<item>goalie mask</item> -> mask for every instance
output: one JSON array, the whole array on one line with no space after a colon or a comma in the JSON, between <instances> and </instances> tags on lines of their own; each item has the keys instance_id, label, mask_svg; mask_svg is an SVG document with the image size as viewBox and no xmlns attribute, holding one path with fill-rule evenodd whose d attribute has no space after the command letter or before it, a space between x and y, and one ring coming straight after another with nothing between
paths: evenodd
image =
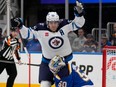
<instances>
[{"instance_id":1,"label":"goalie mask","mask_svg":"<svg viewBox=\"0 0 116 87\"><path fill-rule=\"evenodd\" d=\"M61 57L58 55L56 55L56 56L52 58L49 64L50 71L54 74L57 74L60 70L62 68L65 66L65 62L63 61L63 57Z\"/></svg>"}]
</instances>

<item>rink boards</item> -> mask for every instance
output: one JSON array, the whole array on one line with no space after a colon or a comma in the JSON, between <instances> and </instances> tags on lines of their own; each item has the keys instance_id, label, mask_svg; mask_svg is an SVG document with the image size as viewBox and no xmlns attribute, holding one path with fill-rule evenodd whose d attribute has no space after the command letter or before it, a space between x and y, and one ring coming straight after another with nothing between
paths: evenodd
<instances>
[{"instance_id":1,"label":"rink boards","mask_svg":"<svg viewBox=\"0 0 116 87\"><path fill-rule=\"evenodd\" d=\"M71 62L69 63L72 63L72 61L75 62L78 67L85 72L94 83L95 85L95 87L102 87L102 55L98 53L98 54L93 53L93 54L78 53L74 53L74 56ZM18 73L17 77L15 81L14 87L39 87L38 78L39 71L39 67L35 66L22 65L18 65L17 63L17 69ZM21 61L25 63L25 62L28 63L28 62L36 64L40 64L42 55L40 54L42 53L31 53L31 57L29 59L25 53L21 53ZM2 74L0 76L0 87L5 87L5 84L7 80L8 76L6 73L5 69Z\"/></svg>"}]
</instances>

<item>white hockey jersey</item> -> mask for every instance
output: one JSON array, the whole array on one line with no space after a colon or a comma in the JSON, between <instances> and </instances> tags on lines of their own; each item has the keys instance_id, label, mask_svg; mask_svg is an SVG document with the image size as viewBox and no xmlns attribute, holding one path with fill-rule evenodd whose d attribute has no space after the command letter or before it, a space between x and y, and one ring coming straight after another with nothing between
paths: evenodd
<instances>
[{"instance_id":1,"label":"white hockey jersey","mask_svg":"<svg viewBox=\"0 0 116 87\"><path fill-rule=\"evenodd\" d=\"M72 53L72 51L68 37L68 33L71 31L74 31L80 28L84 25L85 21L84 17L83 16L79 17L76 17L75 15L75 19L71 22L69 24L67 20L62 20L59 25L58 29L59 30L55 32L51 32L50 29L48 29L46 24L42 24L40 23L36 25L32 28L28 28L23 25L23 26L20 30L22 37L26 39L30 39L34 37L39 40L40 43L42 48L42 54L45 58L50 59L54 57L56 55L60 55L62 57L66 56Z\"/></svg>"}]
</instances>

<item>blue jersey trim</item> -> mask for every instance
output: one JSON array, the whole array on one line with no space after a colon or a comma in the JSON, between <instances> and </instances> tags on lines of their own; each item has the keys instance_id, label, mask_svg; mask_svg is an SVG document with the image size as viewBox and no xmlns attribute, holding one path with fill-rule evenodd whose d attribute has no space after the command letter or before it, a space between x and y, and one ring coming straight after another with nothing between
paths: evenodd
<instances>
[{"instance_id":1,"label":"blue jersey trim","mask_svg":"<svg viewBox=\"0 0 116 87\"><path fill-rule=\"evenodd\" d=\"M28 35L26 39L28 39L30 36L30 32L28 28Z\"/></svg>"},{"instance_id":2,"label":"blue jersey trim","mask_svg":"<svg viewBox=\"0 0 116 87\"><path fill-rule=\"evenodd\" d=\"M75 16L78 17L79 17L79 14L74 13Z\"/></svg>"},{"instance_id":3,"label":"blue jersey trim","mask_svg":"<svg viewBox=\"0 0 116 87\"><path fill-rule=\"evenodd\" d=\"M67 63L69 61L73 58L73 55L72 54L70 55L65 58L65 62Z\"/></svg>"},{"instance_id":4,"label":"blue jersey trim","mask_svg":"<svg viewBox=\"0 0 116 87\"><path fill-rule=\"evenodd\" d=\"M50 59L45 59L47 58L42 57L42 62L47 63L51 62L50 61Z\"/></svg>"},{"instance_id":5,"label":"blue jersey trim","mask_svg":"<svg viewBox=\"0 0 116 87\"><path fill-rule=\"evenodd\" d=\"M28 29L32 32L33 32L31 27ZM33 39L35 39L35 35L33 33Z\"/></svg>"},{"instance_id":6,"label":"blue jersey trim","mask_svg":"<svg viewBox=\"0 0 116 87\"><path fill-rule=\"evenodd\" d=\"M70 61L73 57L72 53L70 54L69 55L64 57L65 59L65 63L69 63L67 62ZM48 59L43 56L42 59L43 62L45 63L49 63L51 59Z\"/></svg>"},{"instance_id":7,"label":"blue jersey trim","mask_svg":"<svg viewBox=\"0 0 116 87\"><path fill-rule=\"evenodd\" d=\"M76 22L72 22L72 27L74 30L74 25L77 29L81 28L74 23Z\"/></svg>"}]
</instances>

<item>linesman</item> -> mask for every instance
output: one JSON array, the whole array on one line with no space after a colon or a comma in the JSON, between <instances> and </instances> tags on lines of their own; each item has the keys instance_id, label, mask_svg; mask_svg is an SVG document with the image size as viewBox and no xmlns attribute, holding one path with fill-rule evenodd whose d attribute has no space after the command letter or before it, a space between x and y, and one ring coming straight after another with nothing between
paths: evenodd
<instances>
[{"instance_id":1,"label":"linesman","mask_svg":"<svg viewBox=\"0 0 116 87\"><path fill-rule=\"evenodd\" d=\"M2 73L5 68L6 70L6 71L9 76L7 80L6 87L13 87L14 82L17 75L17 72L16 65L14 61L14 59L13 55L15 54L15 55L17 59L19 64L21 64L19 53L20 43L18 37L17 39L18 33L18 29L16 28L11 28L11 31L9 36L8 36L4 39L2 48L0 52L0 61L4 61L5 62L0 62L0 75ZM13 63L7 63L7 61L13 62Z\"/></svg>"}]
</instances>

